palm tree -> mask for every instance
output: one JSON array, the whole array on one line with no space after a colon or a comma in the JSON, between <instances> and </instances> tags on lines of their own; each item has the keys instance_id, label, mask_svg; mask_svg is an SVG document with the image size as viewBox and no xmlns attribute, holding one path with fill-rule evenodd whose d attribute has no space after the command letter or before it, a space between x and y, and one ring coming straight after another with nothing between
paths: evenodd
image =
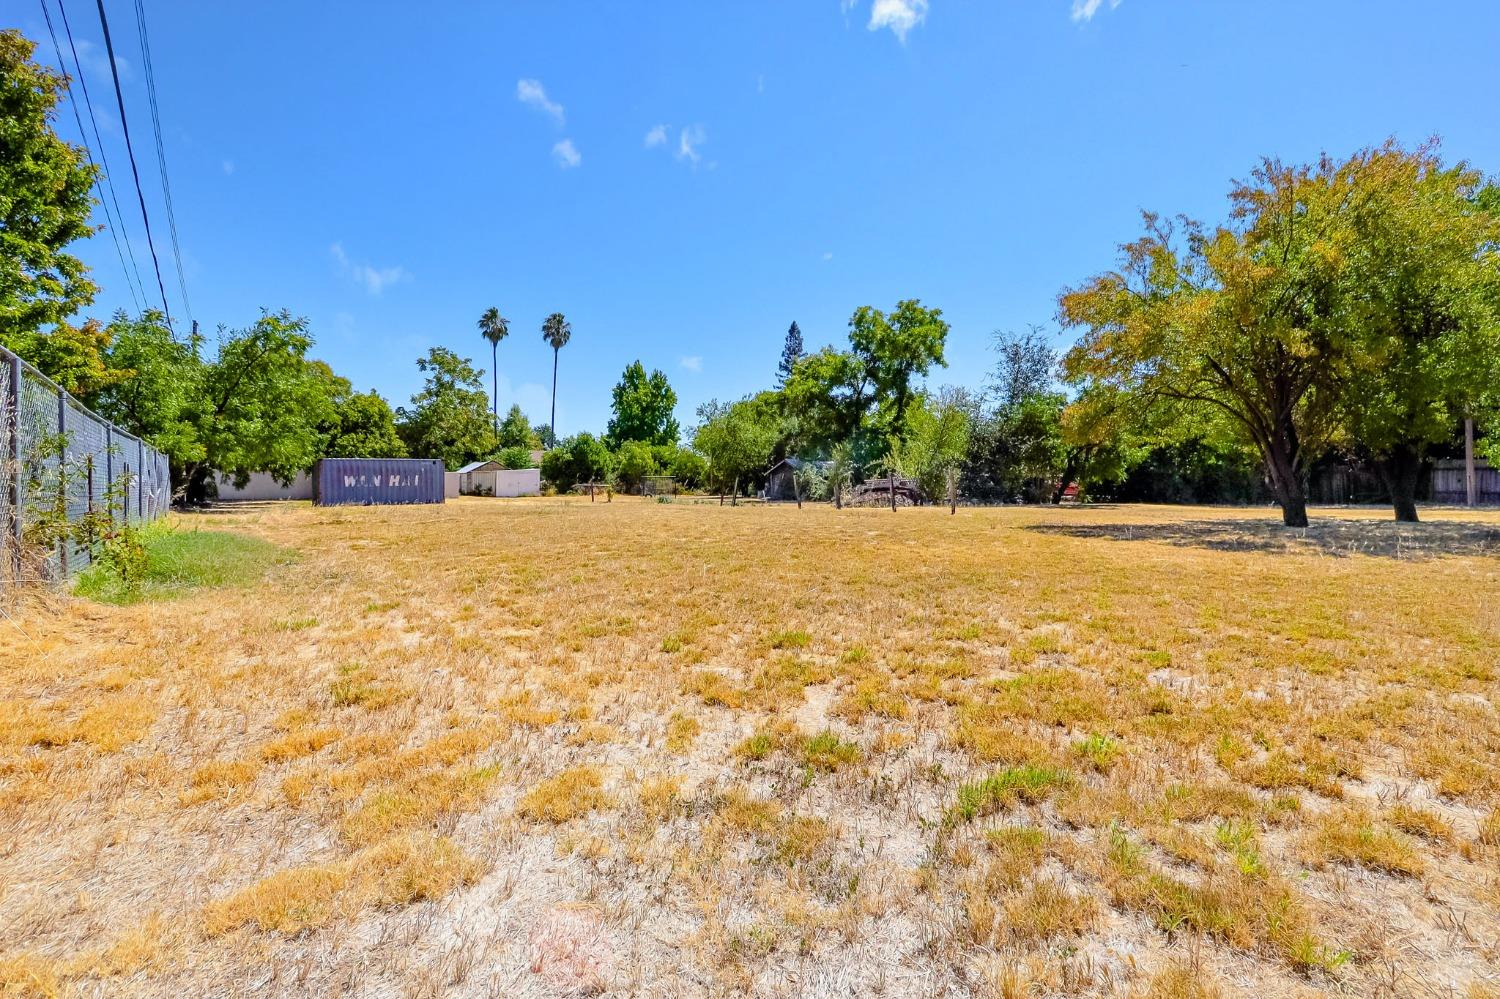
<instances>
[{"instance_id":1,"label":"palm tree","mask_svg":"<svg viewBox=\"0 0 1500 999\"><path fill-rule=\"evenodd\" d=\"M509 321L499 313L498 309L492 306L485 310L477 324L482 335L492 346L492 389L493 431L497 449L499 440L498 427L498 345L508 334Z\"/></svg>"},{"instance_id":2,"label":"palm tree","mask_svg":"<svg viewBox=\"0 0 1500 999\"><path fill-rule=\"evenodd\" d=\"M549 425L555 441L557 434L555 416L558 357L561 348L569 342L571 335L571 326L561 312L549 315L544 321L542 328L543 339L554 349L554 366L551 413Z\"/></svg>"}]
</instances>

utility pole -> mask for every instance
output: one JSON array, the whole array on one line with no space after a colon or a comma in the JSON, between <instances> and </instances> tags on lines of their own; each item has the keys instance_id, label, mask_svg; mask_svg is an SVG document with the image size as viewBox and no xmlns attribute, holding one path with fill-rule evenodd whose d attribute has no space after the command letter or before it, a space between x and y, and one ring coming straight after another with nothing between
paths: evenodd
<instances>
[{"instance_id":1,"label":"utility pole","mask_svg":"<svg viewBox=\"0 0 1500 999\"><path fill-rule=\"evenodd\" d=\"M1476 477L1474 453L1474 420L1468 416L1465 420L1465 460L1466 498L1467 506L1473 508L1476 504Z\"/></svg>"}]
</instances>

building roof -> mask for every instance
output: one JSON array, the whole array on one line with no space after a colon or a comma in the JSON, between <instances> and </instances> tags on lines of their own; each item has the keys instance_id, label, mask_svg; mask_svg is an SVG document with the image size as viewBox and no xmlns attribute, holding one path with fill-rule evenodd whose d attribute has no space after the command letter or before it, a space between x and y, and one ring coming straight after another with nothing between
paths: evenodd
<instances>
[{"instance_id":1,"label":"building roof","mask_svg":"<svg viewBox=\"0 0 1500 999\"><path fill-rule=\"evenodd\" d=\"M468 463L456 471L459 473L469 473L475 471L497 469L500 467L500 463L495 461L485 461L481 460Z\"/></svg>"},{"instance_id":2,"label":"building roof","mask_svg":"<svg viewBox=\"0 0 1500 999\"><path fill-rule=\"evenodd\" d=\"M808 460L796 457L787 457L767 468L767 474L774 472L785 465L796 471L806 466L810 466L820 471L825 471L831 467L833 462L824 460Z\"/></svg>"}]
</instances>

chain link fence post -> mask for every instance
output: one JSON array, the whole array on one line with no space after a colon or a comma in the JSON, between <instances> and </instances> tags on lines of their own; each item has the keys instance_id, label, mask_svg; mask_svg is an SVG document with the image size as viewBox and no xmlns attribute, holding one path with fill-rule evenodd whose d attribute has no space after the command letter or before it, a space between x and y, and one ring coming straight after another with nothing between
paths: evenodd
<instances>
[{"instance_id":1,"label":"chain link fence post","mask_svg":"<svg viewBox=\"0 0 1500 999\"><path fill-rule=\"evenodd\" d=\"M21 425L21 383L23 372L21 358L12 354L6 359L9 370L7 390L8 469L10 510L8 527L10 538L12 578L15 586L21 585L23 569L22 552L23 518L21 501L22 497L22 470L20 437Z\"/></svg>"}]
</instances>

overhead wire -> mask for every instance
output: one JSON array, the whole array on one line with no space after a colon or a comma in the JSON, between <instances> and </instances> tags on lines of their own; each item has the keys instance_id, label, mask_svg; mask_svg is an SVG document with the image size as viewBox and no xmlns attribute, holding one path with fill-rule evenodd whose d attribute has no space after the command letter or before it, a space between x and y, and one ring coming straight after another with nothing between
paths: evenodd
<instances>
[{"instance_id":1,"label":"overhead wire","mask_svg":"<svg viewBox=\"0 0 1500 999\"><path fill-rule=\"evenodd\" d=\"M130 164L159 291L162 298L164 313L168 327L172 327L171 313L162 277L137 163L133 150L113 44L103 0L96 0L97 7L109 62L128 157Z\"/></svg>"},{"instance_id":2,"label":"overhead wire","mask_svg":"<svg viewBox=\"0 0 1500 999\"><path fill-rule=\"evenodd\" d=\"M78 70L78 80L84 96L85 107L93 130L106 185L114 208L114 215L119 222L126 252L129 257L136 284L140 290L142 302L146 299L145 287L128 233L124 228L125 214L119 203L111 169L108 164L105 146L99 128L97 116L92 106L91 97L66 10L65 0L56 0L75 65Z\"/></svg>"},{"instance_id":3,"label":"overhead wire","mask_svg":"<svg viewBox=\"0 0 1500 999\"><path fill-rule=\"evenodd\" d=\"M106 217L106 228L110 231L132 300L138 312L141 308L141 299L131 278L131 273L125 262L125 255L120 242L119 234L100 179L101 170L96 166L79 110L77 100L73 93L67 62L60 45L46 0L40 0L42 9L64 81L64 88L68 94L85 155L92 172L93 188L98 191L100 205ZM82 75L81 66L78 66L78 77ZM102 161L102 147L100 155Z\"/></svg>"},{"instance_id":4,"label":"overhead wire","mask_svg":"<svg viewBox=\"0 0 1500 999\"><path fill-rule=\"evenodd\" d=\"M188 293L177 228L161 127L153 61L151 57L149 39L144 11L143 0L135 0L136 17L147 91L170 238L184 309L191 321L193 316Z\"/></svg>"}]
</instances>

